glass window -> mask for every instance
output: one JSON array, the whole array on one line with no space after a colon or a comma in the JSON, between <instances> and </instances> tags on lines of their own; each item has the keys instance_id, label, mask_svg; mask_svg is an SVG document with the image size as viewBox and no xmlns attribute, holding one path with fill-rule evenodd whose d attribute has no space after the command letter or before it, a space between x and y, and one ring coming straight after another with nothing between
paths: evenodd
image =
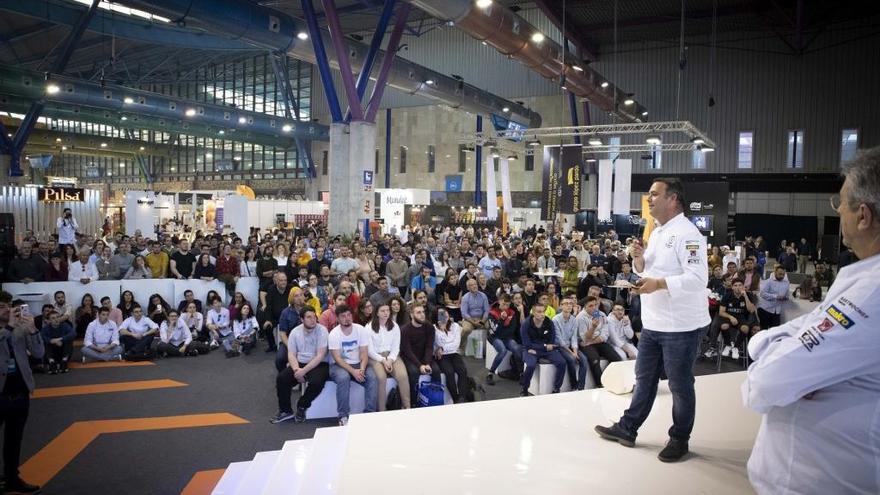
<instances>
[{"instance_id":1,"label":"glass window","mask_svg":"<svg viewBox=\"0 0 880 495\"><path fill-rule=\"evenodd\" d=\"M435 145L429 145L427 153L428 165L428 173L435 173Z\"/></svg>"},{"instance_id":2,"label":"glass window","mask_svg":"<svg viewBox=\"0 0 880 495\"><path fill-rule=\"evenodd\" d=\"M375 150L374 163L374 174L378 174L379 172L379 167L380 151L378 148Z\"/></svg>"},{"instance_id":3,"label":"glass window","mask_svg":"<svg viewBox=\"0 0 880 495\"><path fill-rule=\"evenodd\" d=\"M739 132L738 143L738 169L751 169L753 165L753 132L749 131Z\"/></svg>"},{"instance_id":4,"label":"glass window","mask_svg":"<svg viewBox=\"0 0 880 495\"><path fill-rule=\"evenodd\" d=\"M858 129L844 129L842 132L840 155L841 164L847 163L855 157L858 147Z\"/></svg>"},{"instance_id":5,"label":"glass window","mask_svg":"<svg viewBox=\"0 0 880 495\"><path fill-rule=\"evenodd\" d=\"M466 145L462 144L459 144L458 161L458 172L466 172L467 156Z\"/></svg>"},{"instance_id":6,"label":"glass window","mask_svg":"<svg viewBox=\"0 0 880 495\"><path fill-rule=\"evenodd\" d=\"M329 154L328 150L324 150L322 153L322 161L321 165L322 169L322 175L327 177L328 173L328 162Z\"/></svg>"},{"instance_id":7,"label":"glass window","mask_svg":"<svg viewBox=\"0 0 880 495\"><path fill-rule=\"evenodd\" d=\"M619 158L620 152L620 148L621 140L620 136L611 136L608 141L609 147L608 158L613 161Z\"/></svg>"},{"instance_id":8,"label":"glass window","mask_svg":"<svg viewBox=\"0 0 880 495\"><path fill-rule=\"evenodd\" d=\"M534 171L534 158L535 160L534 154L526 154L525 159L525 171Z\"/></svg>"},{"instance_id":9,"label":"glass window","mask_svg":"<svg viewBox=\"0 0 880 495\"><path fill-rule=\"evenodd\" d=\"M406 173L407 155L407 146L400 146L399 151L400 151L399 164L399 173Z\"/></svg>"},{"instance_id":10,"label":"glass window","mask_svg":"<svg viewBox=\"0 0 880 495\"><path fill-rule=\"evenodd\" d=\"M804 134L804 130L793 130L788 131L787 148L787 157L786 166L789 168L793 168L798 169L803 168L804 164L803 154Z\"/></svg>"}]
</instances>

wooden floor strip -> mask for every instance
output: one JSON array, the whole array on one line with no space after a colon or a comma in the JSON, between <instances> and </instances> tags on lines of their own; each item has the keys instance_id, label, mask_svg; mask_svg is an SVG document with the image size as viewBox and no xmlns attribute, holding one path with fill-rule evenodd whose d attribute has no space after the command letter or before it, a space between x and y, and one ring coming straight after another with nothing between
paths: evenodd
<instances>
[{"instance_id":1,"label":"wooden floor strip","mask_svg":"<svg viewBox=\"0 0 880 495\"><path fill-rule=\"evenodd\" d=\"M43 388L39 388L34 391L32 398L36 399L82 395L132 391L169 388L187 386L187 384L173 380L165 379L159 379L157 380L147 380L107 383L88 385L67 386Z\"/></svg>"},{"instance_id":2,"label":"wooden floor strip","mask_svg":"<svg viewBox=\"0 0 880 495\"><path fill-rule=\"evenodd\" d=\"M248 424L247 420L228 413L213 413L189 415L76 422L62 432L20 467L21 477L29 482L44 485L53 478L100 434L140 431Z\"/></svg>"},{"instance_id":3,"label":"wooden floor strip","mask_svg":"<svg viewBox=\"0 0 880 495\"><path fill-rule=\"evenodd\" d=\"M210 495L225 472L225 469L216 469L196 472L184 489L180 495Z\"/></svg>"}]
</instances>

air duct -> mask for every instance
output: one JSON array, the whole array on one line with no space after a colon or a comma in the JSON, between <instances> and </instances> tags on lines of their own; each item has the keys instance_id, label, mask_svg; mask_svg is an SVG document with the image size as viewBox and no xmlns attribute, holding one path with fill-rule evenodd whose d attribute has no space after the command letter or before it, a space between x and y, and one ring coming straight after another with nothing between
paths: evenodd
<instances>
[{"instance_id":1,"label":"air duct","mask_svg":"<svg viewBox=\"0 0 880 495\"><path fill-rule=\"evenodd\" d=\"M560 45L547 37L527 21L499 2L493 2L485 8L477 7L473 0L406 0L427 13L444 21L453 22L459 28L473 37L494 47L503 54L519 61L539 74L561 85L578 97L584 98L603 110L612 113L625 122L639 122L644 121L648 111L636 102L626 104L630 96L610 82L603 89L602 82L609 82L597 72L570 54ZM536 34L540 41L533 40Z\"/></svg>"},{"instance_id":2,"label":"air duct","mask_svg":"<svg viewBox=\"0 0 880 495\"><path fill-rule=\"evenodd\" d=\"M216 35L230 36L273 51L285 51L296 58L315 64L315 55L310 40L303 41L296 38L297 33L307 30L296 19L280 11L245 0L117 0L117 3L168 17L178 24L207 31ZM541 116L520 104L505 99L450 77L396 56L387 81L388 85L404 92L439 101L451 107L481 114L498 114L532 127L541 127ZM344 43L348 50L352 67L361 67L369 49L368 45L345 39ZM338 69L338 62L331 50L328 54L330 65ZM380 65L385 53L381 50L377 56L376 65ZM323 33L325 45L331 44L329 33ZM430 79L434 84L425 84Z\"/></svg>"},{"instance_id":3,"label":"air duct","mask_svg":"<svg viewBox=\"0 0 880 495\"><path fill-rule=\"evenodd\" d=\"M245 133L249 132L271 135L278 137L288 135L310 140L328 140L328 127L317 123L303 122L219 105L190 101L185 99L109 84L98 84L52 74L48 79L41 73L12 68L8 66L0 66L0 92L32 99L44 98L52 102L86 106L115 111L125 114L138 114L168 120L197 123L213 126L219 138L222 130L223 135L239 132Z\"/></svg>"},{"instance_id":4,"label":"air duct","mask_svg":"<svg viewBox=\"0 0 880 495\"><path fill-rule=\"evenodd\" d=\"M58 103L47 103L41 113L42 116L52 119L60 119L106 125L117 128L131 128L161 132L182 134L218 140L217 129L209 125L151 117L142 114L122 113L115 111L83 106ZM251 132L233 132L221 137L226 141L244 142L263 146L287 149L295 145L292 139L265 135ZM0 94L0 109L25 115L30 108L31 102L19 96ZM128 120L122 121L123 115Z\"/></svg>"},{"instance_id":5,"label":"air duct","mask_svg":"<svg viewBox=\"0 0 880 495\"><path fill-rule=\"evenodd\" d=\"M27 145L55 149L60 152L64 146L69 150L76 149L83 151L106 151L130 155L142 155L169 156L171 148L169 145L157 144L144 141L93 135L74 133L37 128L32 131L28 138ZM6 128L12 133L16 132L18 128Z\"/></svg>"}]
</instances>

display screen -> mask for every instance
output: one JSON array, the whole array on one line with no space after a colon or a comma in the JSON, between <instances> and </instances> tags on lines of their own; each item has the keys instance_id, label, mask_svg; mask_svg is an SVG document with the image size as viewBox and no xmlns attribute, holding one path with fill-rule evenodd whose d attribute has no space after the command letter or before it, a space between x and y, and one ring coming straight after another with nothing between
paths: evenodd
<instances>
[{"instance_id":1,"label":"display screen","mask_svg":"<svg viewBox=\"0 0 880 495\"><path fill-rule=\"evenodd\" d=\"M491 118L494 130L499 131L508 131L506 138L515 142L520 142L522 139L522 133L528 129L527 125L521 124L508 119L504 117L493 114L491 114Z\"/></svg>"},{"instance_id":2,"label":"display screen","mask_svg":"<svg viewBox=\"0 0 880 495\"><path fill-rule=\"evenodd\" d=\"M709 215L693 215L688 217L689 219L700 231L709 232L714 230L713 216Z\"/></svg>"}]
</instances>

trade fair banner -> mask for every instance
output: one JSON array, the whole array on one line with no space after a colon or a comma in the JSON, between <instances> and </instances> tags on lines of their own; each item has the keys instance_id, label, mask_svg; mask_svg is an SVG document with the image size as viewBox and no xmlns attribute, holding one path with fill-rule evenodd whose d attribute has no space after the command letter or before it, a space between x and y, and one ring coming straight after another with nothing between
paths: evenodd
<instances>
[{"instance_id":1,"label":"trade fair banner","mask_svg":"<svg viewBox=\"0 0 880 495\"><path fill-rule=\"evenodd\" d=\"M503 157L500 161L501 187L502 193L502 205L505 212L510 213L512 210L512 205L510 185L509 174L509 160Z\"/></svg>"},{"instance_id":2,"label":"trade fair banner","mask_svg":"<svg viewBox=\"0 0 880 495\"><path fill-rule=\"evenodd\" d=\"M632 161L628 159L617 159L614 164L614 181L613 204L613 213L616 215L630 215Z\"/></svg>"},{"instance_id":3,"label":"trade fair banner","mask_svg":"<svg viewBox=\"0 0 880 495\"><path fill-rule=\"evenodd\" d=\"M597 215L598 221L606 221L611 219L612 193L612 185L613 165L612 160L599 160L598 194Z\"/></svg>"},{"instance_id":4,"label":"trade fair banner","mask_svg":"<svg viewBox=\"0 0 880 495\"><path fill-rule=\"evenodd\" d=\"M579 143L561 146L561 169L559 212L565 214L573 214L580 210L582 158L582 147Z\"/></svg>"},{"instance_id":5,"label":"trade fair banner","mask_svg":"<svg viewBox=\"0 0 880 495\"><path fill-rule=\"evenodd\" d=\"M561 178L560 155L560 147L545 145L543 156L542 186L541 209L541 221L554 220L559 210L560 178Z\"/></svg>"},{"instance_id":6,"label":"trade fair banner","mask_svg":"<svg viewBox=\"0 0 880 495\"><path fill-rule=\"evenodd\" d=\"M486 160L485 168L486 168L486 179L487 184L486 188L487 214L487 218L491 220L496 220L498 215L497 206L497 190L496 186L494 162L495 159L489 154Z\"/></svg>"},{"instance_id":7,"label":"trade fair banner","mask_svg":"<svg viewBox=\"0 0 880 495\"><path fill-rule=\"evenodd\" d=\"M458 192L462 191L463 183L463 175L445 175L445 192Z\"/></svg>"}]
</instances>

